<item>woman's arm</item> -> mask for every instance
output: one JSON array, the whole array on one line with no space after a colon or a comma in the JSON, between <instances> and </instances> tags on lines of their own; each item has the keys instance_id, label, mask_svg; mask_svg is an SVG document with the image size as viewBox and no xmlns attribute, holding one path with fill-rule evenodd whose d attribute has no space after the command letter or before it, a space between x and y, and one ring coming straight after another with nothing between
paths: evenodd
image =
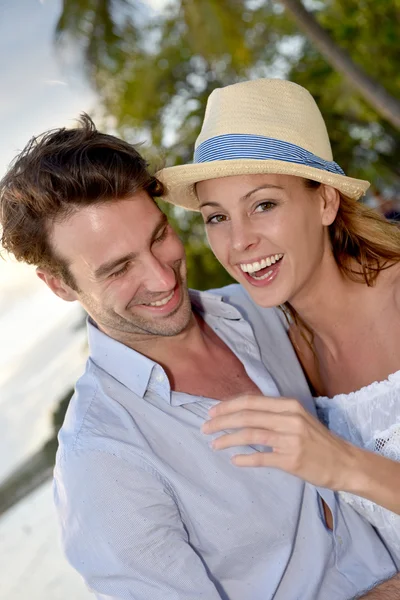
<instances>
[{"instance_id":1,"label":"woman's arm","mask_svg":"<svg viewBox=\"0 0 400 600\"><path fill-rule=\"evenodd\" d=\"M355 448L356 462L356 469L350 477L345 490L365 498L400 515L400 463L375 453Z\"/></svg>"},{"instance_id":2,"label":"woman's arm","mask_svg":"<svg viewBox=\"0 0 400 600\"><path fill-rule=\"evenodd\" d=\"M209 434L222 431L223 435L213 441L212 446L218 450L230 447L253 445L262 445L270 447L271 451L235 456L233 462L238 466L258 467L262 466L279 468L303 479L317 486L325 487L337 491L347 491L364 497L400 515L400 463L359 448L332 433L302 406L297 400L285 398L272 398L259 395L248 395L219 403L210 410L211 420L204 424L203 432ZM233 429L232 433L225 432Z\"/></svg>"}]
</instances>

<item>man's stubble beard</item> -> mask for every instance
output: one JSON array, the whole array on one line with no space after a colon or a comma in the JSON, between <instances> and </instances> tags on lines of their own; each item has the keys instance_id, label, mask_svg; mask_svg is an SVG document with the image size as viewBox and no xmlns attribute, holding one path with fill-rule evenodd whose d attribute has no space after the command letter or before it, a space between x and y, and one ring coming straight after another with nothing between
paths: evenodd
<instances>
[{"instance_id":1,"label":"man's stubble beard","mask_svg":"<svg viewBox=\"0 0 400 600\"><path fill-rule=\"evenodd\" d=\"M181 296L179 304L173 312L164 317L148 318L137 313L127 311L125 316L121 316L112 309L98 310L92 301L91 297L81 293L81 302L84 308L100 328L113 338L123 340L128 336L171 337L179 334L189 325L192 315L192 309L186 279L186 268L181 274L180 269L174 269Z\"/></svg>"}]
</instances>

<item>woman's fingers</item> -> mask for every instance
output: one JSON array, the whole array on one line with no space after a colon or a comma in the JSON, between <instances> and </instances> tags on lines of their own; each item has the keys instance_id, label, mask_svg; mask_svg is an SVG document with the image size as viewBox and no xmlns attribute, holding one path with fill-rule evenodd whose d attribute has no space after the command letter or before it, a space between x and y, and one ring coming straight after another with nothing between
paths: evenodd
<instances>
[{"instance_id":1,"label":"woman's fingers","mask_svg":"<svg viewBox=\"0 0 400 600\"><path fill-rule=\"evenodd\" d=\"M291 398L275 397L268 397L260 395L241 395L230 400L222 401L209 410L210 417L214 417L244 410L249 410L275 412L277 413L286 412L298 413L305 412L305 410L299 401Z\"/></svg>"},{"instance_id":2,"label":"woman's fingers","mask_svg":"<svg viewBox=\"0 0 400 600\"><path fill-rule=\"evenodd\" d=\"M202 429L203 433L209 434L224 430L250 428L263 429L280 432L288 432L297 428L296 421L301 417L287 413L280 414L268 412L251 410L245 409L238 412L230 413L215 417L203 424Z\"/></svg>"},{"instance_id":3,"label":"woman's fingers","mask_svg":"<svg viewBox=\"0 0 400 600\"><path fill-rule=\"evenodd\" d=\"M239 467L265 467L282 468L282 458L278 455L272 452L265 453L263 452L256 452L251 454L240 454L232 457L231 462L235 465Z\"/></svg>"},{"instance_id":4,"label":"woman's fingers","mask_svg":"<svg viewBox=\"0 0 400 600\"><path fill-rule=\"evenodd\" d=\"M252 445L258 445L267 446L272 448L279 445L282 435L272 431L264 429L250 428L246 428L227 434L225 434L214 440L213 439L212 445L213 449L218 450L227 449L225 448Z\"/></svg>"}]
</instances>

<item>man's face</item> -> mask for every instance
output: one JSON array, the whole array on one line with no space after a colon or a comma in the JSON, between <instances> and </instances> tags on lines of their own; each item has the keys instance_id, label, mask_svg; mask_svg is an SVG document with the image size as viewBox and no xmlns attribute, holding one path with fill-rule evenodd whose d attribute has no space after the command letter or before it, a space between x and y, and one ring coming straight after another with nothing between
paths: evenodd
<instances>
[{"instance_id":1,"label":"man's face","mask_svg":"<svg viewBox=\"0 0 400 600\"><path fill-rule=\"evenodd\" d=\"M128 199L85 207L76 211L73 215L63 222L54 224L51 233L51 241L56 253L67 261L71 274L75 280L78 291L70 291L71 296L65 299L77 299L101 328L111 336L122 341L146 340L151 336L174 336L186 328L191 318L191 307L186 282L186 265L183 245L163 214L147 193L142 191Z\"/></svg>"}]
</instances>

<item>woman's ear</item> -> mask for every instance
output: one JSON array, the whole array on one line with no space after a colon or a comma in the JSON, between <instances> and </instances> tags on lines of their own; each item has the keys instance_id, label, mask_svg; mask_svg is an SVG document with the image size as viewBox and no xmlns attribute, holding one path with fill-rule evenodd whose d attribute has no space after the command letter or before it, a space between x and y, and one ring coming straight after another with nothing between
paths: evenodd
<instances>
[{"instance_id":1,"label":"woman's ear","mask_svg":"<svg viewBox=\"0 0 400 600\"><path fill-rule=\"evenodd\" d=\"M319 191L321 195L322 201L322 214L321 212L322 223L324 226L328 226L332 224L336 218L340 203L340 195L338 191L331 186L323 184Z\"/></svg>"},{"instance_id":2,"label":"woman's ear","mask_svg":"<svg viewBox=\"0 0 400 600\"><path fill-rule=\"evenodd\" d=\"M37 267L36 272L37 276L43 281L44 281L54 294L66 301L72 302L78 299L76 292L69 286L59 277L55 276L46 269L41 268Z\"/></svg>"}]
</instances>

